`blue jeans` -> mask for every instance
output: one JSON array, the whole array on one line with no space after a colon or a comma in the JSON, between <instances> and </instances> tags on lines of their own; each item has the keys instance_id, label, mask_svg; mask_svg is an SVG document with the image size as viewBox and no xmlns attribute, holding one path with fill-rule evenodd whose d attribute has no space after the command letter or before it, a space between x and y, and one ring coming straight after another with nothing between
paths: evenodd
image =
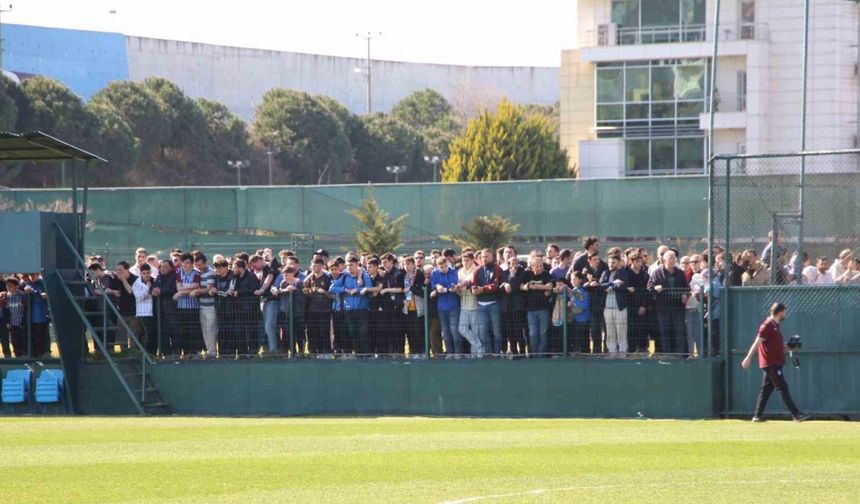
<instances>
[{"instance_id":1,"label":"blue jeans","mask_svg":"<svg viewBox=\"0 0 860 504\"><path fill-rule=\"evenodd\" d=\"M264 303L263 310L263 325L269 352L276 352L278 348L278 328L277 324L278 320L278 316L280 309L280 302L277 300L269 300Z\"/></svg>"},{"instance_id":2,"label":"blue jeans","mask_svg":"<svg viewBox=\"0 0 860 504\"><path fill-rule=\"evenodd\" d=\"M703 318L698 309L686 309L686 335L689 354L693 354L693 345L695 342L696 350L700 358L704 357L703 340Z\"/></svg>"},{"instance_id":3,"label":"blue jeans","mask_svg":"<svg viewBox=\"0 0 860 504\"><path fill-rule=\"evenodd\" d=\"M460 335L470 343L472 355L482 356L485 350L483 346L477 331L478 325L478 314L477 310L462 310L461 308L458 327Z\"/></svg>"},{"instance_id":4,"label":"blue jeans","mask_svg":"<svg viewBox=\"0 0 860 504\"><path fill-rule=\"evenodd\" d=\"M479 302L477 313L478 334L485 352L501 353L503 340L500 308L498 303L493 303L489 305L481 305ZM493 337L490 337L490 330L492 327Z\"/></svg>"},{"instance_id":5,"label":"blue jeans","mask_svg":"<svg viewBox=\"0 0 860 504\"><path fill-rule=\"evenodd\" d=\"M529 354L544 354L547 350L547 334L549 323L549 310L527 311L527 317L529 333Z\"/></svg>"},{"instance_id":6,"label":"blue jeans","mask_svg":"<svg viewBox=\"0 0 860 504\"><path fill-rule=\"evenodd\" d=\"M462 353L462 338L460 334L458 326L459 325L460 311L458 307L450 310L438 310L438 316L445 347L446 354Z\"/></svg>"},{"instance_id":7,"label":"blue jeans","mask_svg":"<svg viewBox=\"0 0 860 504\"><path fill-rule=\"evenodd\" d=\"M686 316L683 309L662 309L658 307L657 312L657 317L660 341L661 343L659 353L684 354L689 353L687 348L686 329Z\"/></svg>"}]
</instances>

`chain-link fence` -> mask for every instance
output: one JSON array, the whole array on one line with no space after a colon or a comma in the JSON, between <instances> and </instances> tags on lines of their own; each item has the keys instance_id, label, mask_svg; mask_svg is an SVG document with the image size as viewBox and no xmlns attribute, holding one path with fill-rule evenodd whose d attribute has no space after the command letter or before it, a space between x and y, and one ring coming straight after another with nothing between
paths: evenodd
<instances>
[{"instance_id":1,"label":"chain-link fence","mask_svg":"<svg viewBox=\"0 0 860 504\"><path fill-rule=\"evenodd\" d=\"M839 275L849 268L848 256L842 252L856 250L860 244L860 224L856 212L858 207L857 188L860 181L860 150L798 154L719 156L713 161L713 234L714 244L729 252L733 263L752 270L748 284L761 285L766 278L757 278L759 265L770 269L770 275L765 274L768 283L782 284L797 283L827 283L830 279L809 269L806 278L801 277L804 269L812 265L821 271L832 267ZM772 249L780 268L770 268ZM827 260L827 267L816 262L821 256ZM753 251L759 263L751 259L749 251ZM736 273L731 285L738 286Z\"/></svg>"},{"instance_id":2,"label":"chain-link fence","mask_svg":"<svg viewBox=\"0 0 860 504\"><path fill-rule=\"evenodd\" d=\"M798 333L804 346L798 350L805 366L786 375L791 388L798 391L798 401L811 411L830 412L853 411L854 407L819 392L828 387L837 388L840 373L860 366L860 343L853 337L857 332L853 316L860 304L857 288L860 283L860 270L855 254L860 248L860 191L860 150L785 154L718 156L713 160L710 231L716 255L716 282L724 287L719 315L727 352L726 392L728 413L748 412L759 377L738 371L738 365L755 337L758 326L767 316L771 304L781 302L788 306L788 317L781 326L785 338Z\"/></svg>"}]
</instances>

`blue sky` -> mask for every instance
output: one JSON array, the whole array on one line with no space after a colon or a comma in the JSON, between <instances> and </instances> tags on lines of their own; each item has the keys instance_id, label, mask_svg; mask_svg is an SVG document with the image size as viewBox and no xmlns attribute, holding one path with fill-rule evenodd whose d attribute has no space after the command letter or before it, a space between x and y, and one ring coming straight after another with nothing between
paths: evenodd
<instances>
[{"instance_id":1,"label":"blue sky","mask_svg":"<svg viewBox=\"0 0 860 504\"><path fill-rule=\"evenodd\" d=\"M2 22L122 32L127 34L239 46L347 56L364 56L365 44L355 33L383 32L373 43L373 58L453 64L559 66L561 49L572 47L575 39L576 1L544 0L515 1L509 0L436 0L432 1L388 0L250 0L235 2L191 0L112 0L87 0L80 2L65 0L14 0L12 12L3 14ZM7 8L8 0L0 0L0 5Z\"/></svg>"}]
</instances>

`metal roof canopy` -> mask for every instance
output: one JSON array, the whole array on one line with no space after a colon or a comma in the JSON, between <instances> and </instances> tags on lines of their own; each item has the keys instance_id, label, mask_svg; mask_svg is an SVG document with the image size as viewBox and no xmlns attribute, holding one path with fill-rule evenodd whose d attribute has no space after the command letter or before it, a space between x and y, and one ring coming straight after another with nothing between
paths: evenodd
<instances>
[{"instance_id":1,"label":"metal roof canopy","mask_svg":"<svg viewBox=\"0 0 860 504\"><path fill-rule=\"evenodd\" d=\"M106 160L96 155L44 133L37 131L21 134L5 132L0 133L0 163L67 161L86 161L95 160L107 163Z\"/></svg>"},{"instance_id":2,"label":"metal roof canopy","mask_svg":"<svg viewBox=\"0 0 860 504\"><path fill-rule=\"evenodd\" d=\"M87 211L88 189L88 169L91 161L99 161L107 164L105 159L40 131L34 131L29 133L19 134L8 132L0 132L0 164L23 163L35 163L65 161L72 161L72 213L76 216L77 222L74 239L75 245L79 254L84 255L84 235ZM82 190L82 206L78 206L78 163L83 161L83 174L80 186Z\"/></svg>"}]
</instances>

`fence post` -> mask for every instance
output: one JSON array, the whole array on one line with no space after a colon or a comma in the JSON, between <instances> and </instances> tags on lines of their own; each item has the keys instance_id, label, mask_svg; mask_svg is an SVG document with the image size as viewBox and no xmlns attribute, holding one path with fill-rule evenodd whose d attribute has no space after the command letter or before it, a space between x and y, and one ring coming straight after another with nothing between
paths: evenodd
<instances>
[{"instance_id":1,"label":"fence post","mask_svg":"<svg viewBox=\"0 0 860 504\"><path fill-rule=\"evenodd\" d=\"M293 300L294 292L290 292L288 301L289 303L288 311L289 321L289 338L290 352L295 352L295 356L302 352L296 352L295 348L295 338L294 329L295 325L294 320L294 311Z\"/></svg>"},{"instance_id":2,"label":"fence post","mask_svg":"<svg viewBox=\"0 0 860 504\"><path fill-rule=\"evenodd\" d=\"M33 313L32 308L33 293L32 292L27 295L27 301L25 313L26 318L27 322L27 357L33 358L32 343L32 324L33 322L32 317Z\"/></svg>"},{"instance_id":3,"label":"fence post","mask_svg":"<svg viewBox=\"0 0 860 504\"><path fill-rule=\"evenodd\" d=\"M425 306L424 311L423 323L424 335L425 355L429 360L430 354L429 322L430 315L429 312L430 301L428 288L425 284L423 287L424 303Z\"/></svg>"},{"instance_id":4,"label":"fence post","mask_svg":"<svg viewBox=\"0 0 860 504\"><path fill-rule=\"evenodd\" d=\"M563 350L564 356L569 356L569 331L567 311L568 307L568 293L567 288L564 288L561 293L562 299L563 332Z\"/></svg>"},{"instance_id":5,"label":"fence post","mask_svg":"<svg viewBox=\"0 0 860 504\"><path fill-rule=\"evenodd\" d=\"M106 296L104 293L101 297L102 303L102 334L101 336L103 345L108 353L112 352L113 348L107 348L107 315L106 300Z\"/></svg>"},{"instance_id":6,"label":"fence post","mask_svg":"<svg viewBox=\"0 0 860 504\"><path fill-rule=\"evenodd\" d=\"M156 334L157 340L156 344L157 348L156 352L163 356L162 343L162 333L161 310L161 296L156 296L153 301L155 305L156 311L156 317L157 327Z\"/></svg>"}]
</instances>

